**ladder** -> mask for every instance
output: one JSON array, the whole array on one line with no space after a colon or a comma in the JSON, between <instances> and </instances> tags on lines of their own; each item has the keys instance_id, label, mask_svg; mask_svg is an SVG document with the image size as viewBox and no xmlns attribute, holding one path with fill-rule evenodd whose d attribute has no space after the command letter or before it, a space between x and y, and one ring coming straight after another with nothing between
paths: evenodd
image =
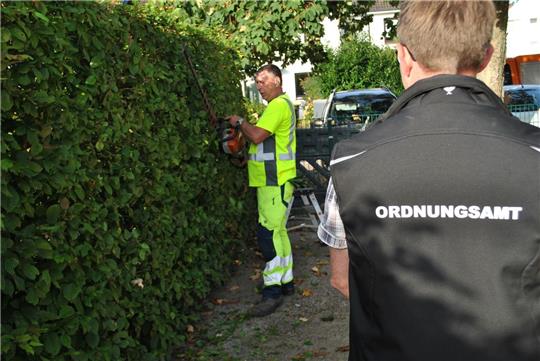
<instances>
[{"instance_id":1,"label":"ladder","mask_svg":"<svg viewBox=\"0 0 540 361\"><path fill-rule=\"evenodd\" d=\"M317 229L321 218L323 213L312 188L299 188L294 191L293 196L288 206L286 214L287 223L290 218L302 219L309 220L311 224L302 223L298 225L286 229L289 231L300 229L305 227L310 228ZM302 209L306 212L308 217L302 217L290 216L290 215L295 198L298 198L299 196L302 201L303 205Z\"/></svg>"}]
</instances>

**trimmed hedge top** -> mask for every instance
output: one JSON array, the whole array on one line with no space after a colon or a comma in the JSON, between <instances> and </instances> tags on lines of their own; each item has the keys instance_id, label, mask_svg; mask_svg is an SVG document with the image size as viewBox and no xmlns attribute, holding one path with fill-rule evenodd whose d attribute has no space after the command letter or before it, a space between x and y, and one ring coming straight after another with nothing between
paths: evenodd
<instances>
[{"instance_id":1,"label":"trimmed hedge top","mask_svg":"<svg viewBox=\"0 0 540 361\"><path fill-rule=\"evenodd\" d=\"M233 166L219 151L215 130L211 128L200 95L181 51L187 46L201 81L218 115L237 113L243 108L239 84L242 77L235 54L207 30L193 29L175 23L167 12L148 6L125 6L95 3L2 2L2 137L1 142L2 190L2 358L9 360L145 360L164 359L171 348L182 343L186 324L191 320L194 309L214 284L223 280L231 260L256 223L253 198L247 195L246 175Z\"/></svg>"}]
</instances>

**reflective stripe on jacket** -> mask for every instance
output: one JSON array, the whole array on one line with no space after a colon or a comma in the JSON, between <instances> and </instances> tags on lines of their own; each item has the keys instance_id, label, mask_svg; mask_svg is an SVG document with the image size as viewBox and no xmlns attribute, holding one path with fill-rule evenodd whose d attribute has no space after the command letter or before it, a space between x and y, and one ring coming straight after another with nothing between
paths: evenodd
<instances>
[{"instance_id":1,"label":"reflective stripe on jacket","mask_svg":"<svg viewBox=\"0 0 540 361\"><path fill-rule=\"evenodd\" d=\"M282 94L271 101L256 125L261 128L266 130L272 134L264 141L258 144L251 144L249 150L248 170L249 178L249 185L253 187L282 185L291 179L296 177L296 136L295 131L296 119L293 105L287 95Z\"/></svg>"}]
</instances>

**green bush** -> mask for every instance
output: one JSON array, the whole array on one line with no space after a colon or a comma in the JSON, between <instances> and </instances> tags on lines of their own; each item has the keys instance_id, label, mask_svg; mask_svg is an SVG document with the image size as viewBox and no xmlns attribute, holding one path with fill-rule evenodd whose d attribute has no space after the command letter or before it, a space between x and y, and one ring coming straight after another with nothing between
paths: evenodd
<instances>
[{"instance_id":1,"label":"green bush","mask_svg":"<svg viewBox=\"0 0 540 361\"><path fill-rule=\"evenodd\" d=\"M244 105L246 112L247 119L250 123L255 124L263 113L266 107L263 103L255 102L252 101L247 98L244 98Z\"/></svg>"},{"instance_id":2,"label":"green bush","mask_svg":"<svg viewBox=\"0 0 540 361\"><path fill-rule=\"evenodd\" d=\"M223 281L233 258L255 226L254 199L247 191L244 172L234 168L220 152L214 129L210 127L203 103L182 53L183 46L188 47L204 88L219 116L243 110L239 79L241 75L236 55L207 30L196 30L174 23L168 13L149 6L122 6L109 3L1 2L2 125L1 154L2 229L2 360L164 360L171 348L183 343L186 325L194 319L194 312L213 285Z\"/></svg>"},{"instance_id":3,"label":"green bush","mask_svg":"<svg viewBox=\"0 0 540 361\"><path fill-rule=\"evenodd\" d=\"M301 84L305 92L306 98L314 100L315 99L319 99L326 98L329 94L323 93L322 88L323 87L321 83L322 81L320 77L314 76L310 76L301 81Z\"/></svg>"},{"instance_id":4,"label":"green bush","mask_svg":"<svg viewBox=\"0 0 540 361\"><path fill-rule=\"evenodd\" d=\"M316 66L314 70L315 80L311 79L311 84L316 88L311 90L312 93L322 93L324 97L329 96L333 89L342 90L385 87L398 95L403 91L399 70L399 65L394 50L387 48L382 49L372 44L361 37L354 37L344 41L336 51L330 51L327 61Z\"/></svg>"},{"instance_id":5,"label":"green bush","mask_svg":"<svg viewBox=\"0 0 540 361\"><path fill-rule=\"evenodd\" d=\"M298 128L309 128L313 120L314 114L314 100L319 99L327 98L328 94L326 97L322 90L322 81L320 77L316 76L309 76L302 81L301 84L304 89L305 93L305 98L306 102L304 107L304 111L303 118L298 123Z\"/></svg>"}]
</instances>

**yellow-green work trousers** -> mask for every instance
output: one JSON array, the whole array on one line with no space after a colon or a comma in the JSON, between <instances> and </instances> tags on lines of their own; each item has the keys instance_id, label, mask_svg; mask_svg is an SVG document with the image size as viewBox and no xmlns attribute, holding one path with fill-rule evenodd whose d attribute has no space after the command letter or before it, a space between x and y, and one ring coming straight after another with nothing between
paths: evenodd
<instances>
[{"instance_id":1,"label":"yellow-green work trousers","mask_svg":"<svg viewBox=\"0 0 540 361\"><path fill-rule=\"evenodd\" d=\"M282 293L282 288L289 288L293 287L293 260L291 244L286 229L286 213L289 202L291 202L293 195L294 187L291 183L287 182L280 186L265 186L257 188L257 197L259 218L259 222L257 234L258 243L266 263L263 273L264 287L262 291L263 298L278 298Z\"/></svg>"}]
</instances>

